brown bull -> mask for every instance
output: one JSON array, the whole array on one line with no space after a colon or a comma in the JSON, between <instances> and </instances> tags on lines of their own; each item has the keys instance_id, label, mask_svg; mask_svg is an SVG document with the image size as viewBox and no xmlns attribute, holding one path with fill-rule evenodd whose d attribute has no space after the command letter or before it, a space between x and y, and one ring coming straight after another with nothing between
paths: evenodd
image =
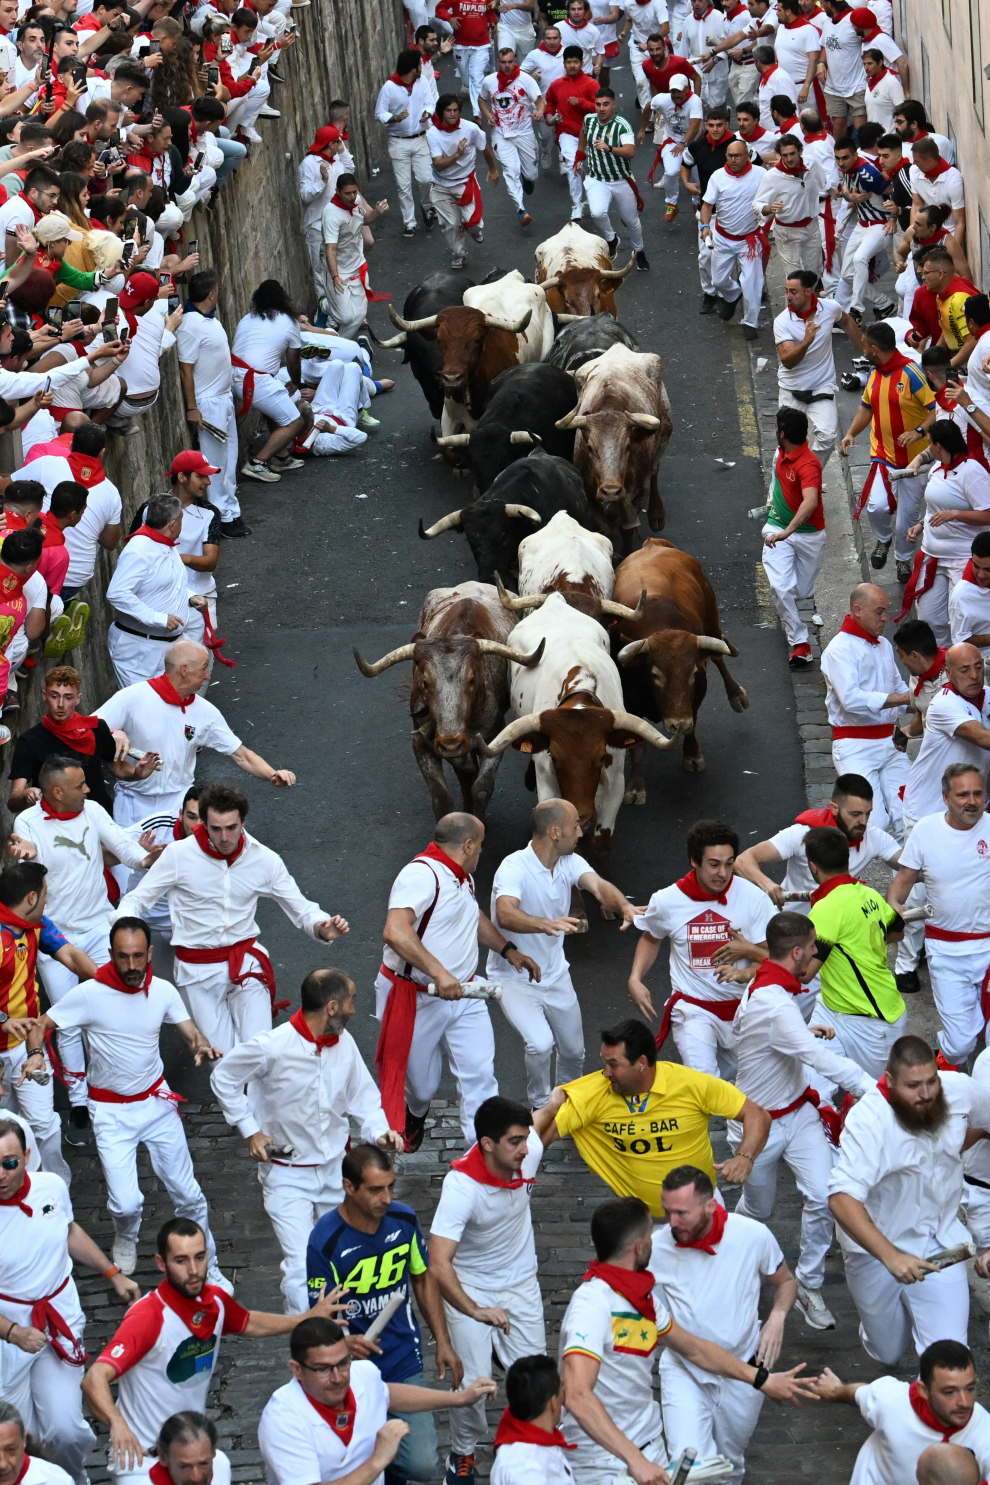
<instances>
[{"instance_id":1,"label":"brown bull","mask_svg":"<svg viewBox=\"0 0 990 1485\"><path fill-rule=\"evenodd\" d=\"M634 266L635 256L623 269L614 269L605 240L587 232L577 224L568 222L562 230L536 247L536 282L545 289L547 304L561 323L602 313L616 317L615 291Z\"/></svg>"},{"instance_id":2,"label":"brown bull","mask_svg":"<svg viewBox=\"0 0 990 1485\"><path fill-rule=\"evenodd\" d=\"M507 643L514 622L491 585L468 581L454 588L439 588L427 594L413 641L368 664L355 647L355 659L364 676L374 677L397 664L411 660L413 665L410 709L413 725L412 741L414 756L430 791L436 819L456 808L444 776L443 762L450 762L460 783L463 809L482 818L493 791L500 756L480 752L477 739L488 740L500 731L508 701L508 661L527 667L539 663L544 645L528 656Z\"/></svg>"},{"instance_id":3,"label":"brown bull","mask_svg":"<svg viewBox=\"0 0 990 1485\"><path fill-rule=\"evenodd\" d=\"M697 712L707 692L707 662L711 658L721 673L730 707L738 713L749 707L747 694L728 672L725 657L740 653L722 634L716 596L698 560L664 540L650 538L616 570L615 600L631 605L645 588L647 598L641 619L619 622L614 641L623 679L623 693L629 708L683 735L683 769L690 772L702 771L706 764L696 737ZM632 751L632 773L625 797L626 803L645 803L646 791L642 773L644 748Z\"/></svg>"}]
</instances>

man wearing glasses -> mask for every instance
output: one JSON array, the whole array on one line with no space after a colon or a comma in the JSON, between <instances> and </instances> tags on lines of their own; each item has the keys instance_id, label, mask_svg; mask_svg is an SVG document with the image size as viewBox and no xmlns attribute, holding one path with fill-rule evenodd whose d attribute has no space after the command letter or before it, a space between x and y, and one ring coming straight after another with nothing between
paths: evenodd
<instances>
[{"instance_id":1,"label":"man wearing glasses","mask_svg":"<svg viewBox=\"0 0 990 1485\"><path fill-rule=\"evenodd\" d=\"M350 1359L345 1334L339 1325L312 1312L295 1328L291 1336L289 1368L293 1379L274 1393L262 1413L258 1434L269 1485L323 1485L346 1476L365 1485L375 1485L392 1462L409 1427L401 1418L387 1416L392 1412L405 1414L449 1408L464 1408L495 1394L495 1383L490 1378L479 1378L460 1390L451 1392L386 1382L372 1361Z\"/></svg>"}]
</instances>

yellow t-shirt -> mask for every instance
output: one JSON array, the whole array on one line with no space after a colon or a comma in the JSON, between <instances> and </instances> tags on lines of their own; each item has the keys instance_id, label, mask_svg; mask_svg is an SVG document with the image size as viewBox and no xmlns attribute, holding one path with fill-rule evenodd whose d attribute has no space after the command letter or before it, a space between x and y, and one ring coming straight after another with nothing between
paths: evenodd
<instances>
[{"instance_id":1,"label":"yellow t-shirt","mask_svg":"<svg viewBox=\"0 0 990 1485\"><path fill-rule=\"evenodd\" d=\"M556 1126L560 1136L572 1136L586 1164L620 1196L633 1195L644 1201L655 1218L663 1217L661 1186L666 1173L684 1164L699 1167L715 1182L713 1154L708 1131L709 1116L737 1119L746 1097L731 1083L677 1064L658 1062L653 1087L647 1095L626 1097L614 1092L603 1071L590 1074L562 1087L567 1097L556 1116Z\"/></svg>"}]
</instances>

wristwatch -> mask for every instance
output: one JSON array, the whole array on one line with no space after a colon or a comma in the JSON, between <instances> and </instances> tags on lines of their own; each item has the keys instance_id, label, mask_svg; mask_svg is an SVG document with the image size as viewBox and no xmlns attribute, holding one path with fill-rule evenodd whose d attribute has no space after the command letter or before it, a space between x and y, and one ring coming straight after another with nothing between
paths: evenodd
<instances>
[{"instance_id":1,"label":"wristwatch","mask_svg":"<svg viewBox=\"0 0 990 1485\"><path fill-rule=\"evenodd\" d=\"M510 941L507 941L498 952L502 957L507 959L509 954L514 951L519 953L517 946Z\"/></svg>"},{"instance_id":2,"label":"wristwatch","mask_svg":"<svg viewBox=\"0 0 990 1485\"><path fill-rule=\"evenodd\" d=\"M755 1377L752 1382L753 1389L761 1390L770 1375L768 1368L762 1364L757 1364L757 1372Z\"/></svg>"},{"instance_id":3,"label":"wristwatch","mask_svg":"<svg viewBox=\"0 0 990 1485\"><path fill-rule=\"evenodd\" d=\"M9 1016L7 1013L0 1011L0 1027L4 1024L9 1020Z\"/></svg>"}]
</instances>

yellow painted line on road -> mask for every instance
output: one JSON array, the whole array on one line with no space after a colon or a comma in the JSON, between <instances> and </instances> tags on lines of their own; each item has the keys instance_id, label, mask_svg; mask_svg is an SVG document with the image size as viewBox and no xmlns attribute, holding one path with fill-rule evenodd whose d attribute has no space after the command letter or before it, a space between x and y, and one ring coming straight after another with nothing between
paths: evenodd
<instances>
[{"instance_id":1,"label":"yellow painted line on road","mask_svg":"<svg viewBox=\"0 0 990 1485\"><path fill-rule=\"evenodd\" d=\"M754 402L752 393L750 364L744 341L732 339L732 362L742 445L741 450L742 456L760 458L758 429Z\"/></svg>"}]
</instances>

